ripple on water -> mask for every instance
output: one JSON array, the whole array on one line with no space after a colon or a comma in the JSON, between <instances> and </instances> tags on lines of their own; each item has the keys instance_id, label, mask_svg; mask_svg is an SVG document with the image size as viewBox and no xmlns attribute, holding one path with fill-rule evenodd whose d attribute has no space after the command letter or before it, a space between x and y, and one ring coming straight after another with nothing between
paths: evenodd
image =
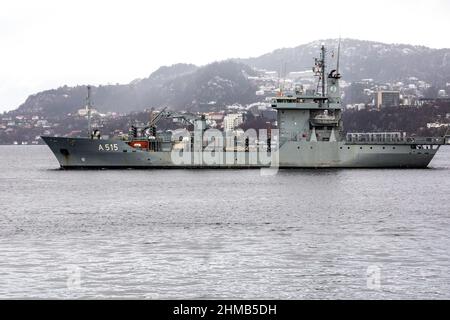
<instances>
[{"instance_id":1,"label":"ripple on water","mask_svg":"<svg viewBox=\"0 0 450 320\"><path fill-rule=\"evenodd\" d=\"M149 299L172 298L275 298L284 299L355 298L359 299L450 298L450 263L448 227L450 223L447 199L450 186L450 148L442 148L428 170L283 170L274 177L261 177L258 170L191 170L61 171L46 147L0 147L0 253L0 298L136 298ZM368 270L374 267L380 272L380 290L367 288Z\"/></svg>"}]
</instances>

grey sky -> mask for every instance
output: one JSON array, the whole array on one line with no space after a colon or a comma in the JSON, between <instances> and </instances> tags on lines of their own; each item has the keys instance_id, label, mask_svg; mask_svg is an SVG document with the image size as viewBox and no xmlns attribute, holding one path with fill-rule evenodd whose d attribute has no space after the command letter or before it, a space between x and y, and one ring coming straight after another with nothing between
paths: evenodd
<instances>
[{"instance_id":1,"label":"grey sky","mask_svg":"<svg viewBox=\"0 0 450 320\"><path fill-rule=\"evenodd\" d=\"M15 109L29 95L39 91L64 85L112 83L127 83L136 78L145 77L160 66L186 62L202 65L213 61L234 57L257 56L281 47L292 47L318 39L343 37L394 43L405 43L429 46L435 48L450 47L450 39L446 34L450 28L450 0L389 0L367 1L343 0L301 1L297 0L257 1L236 0L146 1L43 0L35 1L13 0L1 0L0 5L0 111Z\"/></svg>"}]
</instances>

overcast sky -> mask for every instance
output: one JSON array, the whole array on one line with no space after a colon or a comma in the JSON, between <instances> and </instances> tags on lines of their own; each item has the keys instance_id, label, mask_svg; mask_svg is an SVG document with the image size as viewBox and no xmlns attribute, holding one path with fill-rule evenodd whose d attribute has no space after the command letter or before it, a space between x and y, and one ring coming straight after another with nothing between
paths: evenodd
<instances>
[{"instance_id":1,"label":"overcast sky","mask_svg":"<svg viewBox=\"0 0 450 320\"><path fill-rule=\"evenodd\" d=\"M13 0L0 0L0 111L15 109L30 94L64 85L120 83L127 83L137 78L146 77L160 66L183 62L201 65L226 58L257 56L281 47L292 47L318 39L343 37L394 43L418 44L436 48L450 47L450 37L446 34L450 29L450 0L381 0L373 1L351 0L314 1L286 0L259 1L237 0L176 0L147 1L43 0L35 1Z\"/></svg>"}]
</instances>

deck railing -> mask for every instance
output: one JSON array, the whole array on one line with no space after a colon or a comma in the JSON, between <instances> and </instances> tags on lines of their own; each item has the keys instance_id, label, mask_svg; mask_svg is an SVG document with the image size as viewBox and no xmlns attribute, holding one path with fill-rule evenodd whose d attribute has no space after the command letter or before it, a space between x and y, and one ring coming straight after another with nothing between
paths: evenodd
<instances>
[{"instance_id":1,"label":"deck railing","mask_svg":"<svg viewBox=\"0 0 450 320\"><path fill-rule=\"evenodd\" d=\"M347 133L346 140L347 144L419 144L440 145L446 143L446 139L443 137L408 137L405 132L373 132L371 133Z\"/></svg>"}]
</instances>

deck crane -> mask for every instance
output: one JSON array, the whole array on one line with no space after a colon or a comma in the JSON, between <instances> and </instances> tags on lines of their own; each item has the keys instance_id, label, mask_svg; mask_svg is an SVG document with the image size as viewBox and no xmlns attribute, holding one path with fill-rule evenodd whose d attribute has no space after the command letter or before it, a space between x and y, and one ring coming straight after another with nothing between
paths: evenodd
<instances>
[{"instance_id":1,"label":"deck crane","mask_svg":"<svg viewBox=\"0 0 450 320\"><path fill-rule=\"evenodd\" d=\"M166 111L167 107L164 107L156 116L152 118L148 125L144 127L142 131L148 136L156 136L156 126L159 121L164 118L170 118L178 121L185 124L189 125L193 125L198 128L206 129L206 121L204 115L198 115L186 113L181 113L173 111Z\"/></svg>"}]
</instances>

